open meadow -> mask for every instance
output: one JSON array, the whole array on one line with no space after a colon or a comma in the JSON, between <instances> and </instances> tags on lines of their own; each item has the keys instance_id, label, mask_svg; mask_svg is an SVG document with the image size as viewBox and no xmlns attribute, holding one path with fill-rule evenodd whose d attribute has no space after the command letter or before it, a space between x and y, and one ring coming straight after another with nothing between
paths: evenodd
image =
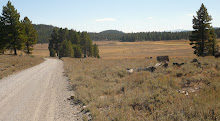
<instances>
[{"instance_id":1,"label":"open meadow","mask_svg":"<svg viewBox=\"0 0 220 121\"><path fill-rule=\"evenodd\" d=\"M200 120L219 120L220 112L220 60L213 57L196 57L193 53L188 41L167 41L145 42L129 42L102 41L96 42L99 46L99 48L101 59L89 58L73 59L75 58L62 58L66 74L70 80L70 84L75 93L73 103L82 105L83 112L89 111L93 119L98 121L115 120ZM0 55L0 68L1 66L0 78L18 71L38 64L43 61L42 57L49 57L48 44L38 44L34 46L33 56L26 56L19 51L20 56L4 55ZM170 59L167 67L160 66L153 72L142 70L129 74L126 70L127 68L131 69L145 68L157 64L156 56L160 56L163 55L168 55ZM172 63L185 63L181 66L175 65ZM192 62L193 59L197 59L199 62ZM88 119L88 117L84 116L84 120Z\"/></svg>"},{"instance_id":2,"label":"open meadow","mask_svg":"<svg viewBox=\"0 0 220 121\"><path fill-rule=\"evenodd\" d=\"M138 42L130 43L106 41L104 42L96 42L99 46L101 59L89 58L82 59L62 58L65 70L71 82L72 88L75 92L75 94L73 102L76 104L83 103L84 111L90 111L93 119L99 121L124 120L219 120L220 112L220 60L213 57L196 57L193 53L188 41L170 41L148 42ZM132 69L145 68L157 64L156 56L160 56L161 55L168 55L170 59L167 67L159 66L154 72L144 71L136 71L130 74L125 70L128 68ZM173 63L185 63L181 66L173 65ZM198 61L192 62L193 59L197 59ZM148 58L153 56L153 59Z\"/></svg>"},{"instance_id":3,"label":"open meadow","mask_svg":"<svg viewBox=\"0 0 220 121\"><path fill-rule=\"evenodd\" d=\"M106 41L94 42L97 43L99 45L100 53L101 58L106 59L116 59L135 58L155 57L161 55L168 55L172 57L195 57L195 56L191 47L190 45L189 47L189 41L183 41L157 41L137 42L120 42L110 41Z\"/></svg>"}]
</instances>

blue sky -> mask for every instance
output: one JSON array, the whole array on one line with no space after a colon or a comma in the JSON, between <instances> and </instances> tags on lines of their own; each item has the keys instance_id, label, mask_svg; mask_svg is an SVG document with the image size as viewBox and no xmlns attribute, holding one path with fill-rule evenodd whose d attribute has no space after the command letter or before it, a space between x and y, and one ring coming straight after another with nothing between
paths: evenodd
<instances>
[{"instance_id":1,"label":"blue sky","mask_svg":"<svg viewBox=\"0 0 220 121\"><path fill-rule=\"evenodd\" d=\"M220 0L34 0L10 0L20 14L22 19L26 16L36 24L47 24L56 26L61 27L65 27L79 31L99 32L105 30L113 29L114 30L118 30L126 32L136 32L157 31L161 31L181 29L190 30L192 29L192 19L201 5L201 3L204 3L208 10L209 14L213 17L212 26L216 27L220 27ZM7 0L0 0L0 10L2 13L2 6L7 4Z\"/></svg>"}]
</instances>

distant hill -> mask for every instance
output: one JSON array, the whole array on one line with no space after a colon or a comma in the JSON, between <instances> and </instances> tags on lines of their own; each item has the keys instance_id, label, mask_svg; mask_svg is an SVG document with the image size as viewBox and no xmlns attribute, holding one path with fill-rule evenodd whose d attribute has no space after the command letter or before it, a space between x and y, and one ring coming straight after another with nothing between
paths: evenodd
<instances>
[{"instance_id":1,"label":"distant hill","mask_svg":"<svg viewBox=\"0 0 220 121\"><path fill-rule=\"evenodd\" d=\"M106 30L99 33L103 34L124 34L124 32L116 30Z\"/></svg>"},{"instance_id":2,"label":"distant hill","mask_svg":"<svg viewBox=\"0 0 220 121\"><path fill-rule=\"evenodd\" d=\"M106 30L104 31L103 31L99 33L89 33L92 40L95 41L113 41L118 40L116 41L120 40L121 40L121 39L125 33L121 31L115 30Z\"/></svg>"},{"instance_id":3,"label":"distant hill","mask_svg":"<svg viewBox=\"0 0 220 121\"><path fill-rule=\"evenodd\" d=\"M40 24L36 25L38 24L33 24L35 29L36 29L36 30L38 34L38 43L48 43L50 38L50 36L52 32L55 27L51 25Z\"/></svg>"}]
</instances>

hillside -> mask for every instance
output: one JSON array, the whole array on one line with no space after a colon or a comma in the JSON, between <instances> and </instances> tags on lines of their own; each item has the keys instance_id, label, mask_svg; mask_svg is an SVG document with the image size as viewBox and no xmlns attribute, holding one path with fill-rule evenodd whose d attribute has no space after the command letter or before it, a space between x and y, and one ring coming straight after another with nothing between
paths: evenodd
<instances>
[{"instance_id":1,"label":"hillside","mask_svg":"<svg viewBox=\"0 0 220 121\"><path fill-rule=\"evenodd\" d=\"M92 40L95 41L104 41L102 40L106 41L117 40L121 40L121 38L126 34L121 31L115 30L105 30L107 31L103 31L99 33L89 33Z\"/></svg>"},{"instance_id":2,"label":"hillside","mask_svg":"<svg viewBox=\"0 0 220 121\"><path fill-rule=\"evenodd\" d=\"M38 43L48 43L50 38L50 36L53 30L54 26L50 25L38 24L39 25L35 24L34 23L34 28L35 28L38 34Z\"/></svg>"}]
</instances>

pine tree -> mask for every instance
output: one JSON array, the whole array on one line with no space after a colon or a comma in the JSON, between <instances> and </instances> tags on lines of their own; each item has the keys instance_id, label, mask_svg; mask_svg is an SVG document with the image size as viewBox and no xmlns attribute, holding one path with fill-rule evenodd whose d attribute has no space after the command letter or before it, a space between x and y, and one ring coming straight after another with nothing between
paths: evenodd
<instances>
[{"instance_id":1,"label":"pine tree","mask_svg":"<svg viewBox=\"0 0 220 121\"><path fill-rule=\"evenodd\" d=\"M50 57L56 57L56 53L54 49L52 47L50 50Z\"/></svg>"},{"instance_id":2,"label":"pine tree","mask_svg":"<svg viewBox=\"0 0 220 121\"><path fill-rule=\"evenodd\" d=\"M82 32L81 35L81 39L80 46L82 47L82 51L84 55L84 57L86 57L88 49L87 46L88 40L89 42L87 32Z\"/></svg>"},{"instance_id":3,"label":"pine tree","mask_svg":"<svg viewBox=\"0 0 220 121\"><path fill-rule=\"evenodd\" d=\"M213 29L211 29L210 32L210 34L207 45L208 48L207 49L209 54L213 55L214 56L217 51L218 53L218 47L219 49L218 43L217 39L216 41L217 35L215 34L215 30Z\"/></svg>"},{"instance_id":4,"label":"pine tree","mask_svg":"<svg viewBox=\"0 0 220 121\"><path fill-rule=\"evenodd\" d=\"M68 35L67 39L68 37L68 41L69 39L72 43L73 44L78 44L76 45L80 44L80 38L79 33L73 30L69 30Z\"/></svg>"},{"instance_id":5,"label":"pine tree","mask_svg":"<svg viewBox=\"0 0 220 121\"><path fill-rule=\"evenodd\" d=\"M50 52L52 49L56 51L58 57L59 49L59 44L60 46L59 39L58 28L54 28L51 35L51 39L49 41L49 48L48 46Z\"/></svg>"},{"instance_id":6,"label":"pine tree","mask_svg":"<svg viewBox=\"0 0 220 121\"><path fill-rule=\"evenodd\" d=\"M74 57L77 58L81 58L82 56L82 50L80 46L80 45L73 44L72 46L73 46L74 53Z\"/></svg>"},{"instance_id":7,"label":"pine tree","mask_svg":"<svg viewBox=\"0 0 220 121\"><path fill-rule=\"evenodd\" d=\"M93 45L94 49L94 56L95 58L99 58L100 56L99 57L99 52L98 45L96 44Z\"/></svg>"},{"instance_id":8,"label":"pine tree","mask_svg":"<svg viewBox=\"0 0 220 121\"><path fill-rule=\"evenodd\" d=\"M61 43L61 45L59 51L59 58L66 57L74 57L74 50L73 50L71 41L65 40Z\"/></svg>"},{"instance_id":9,"label":"pine tree","mask_svg":"<svg viewBox=\"0 0 220 121\"><path fill-rule=\"evenodd\" d=\"M0 18L0 53L4 54L4 53L6 49L6 44L7 44L4 38L5 38L5 33L4 28L3 24L4 25L2 21L1 20L1 16Z\"/></svg>"},{"instance_id":10,"label":"pine tree","mask_svg":"<svg viewBox=\"0 0 220 121\"><path fill-rule=\"evenodd\" d=\"M201 56L213 54L213 52L210 52L210 44L212 45L211 43L215 44L215 36L213 32L212 34L212 27L210 22L212 19L212 17L208 14L207 9L204 5L203 3L200 8L197 12L197 16L194 16L193 19L193 27L194 31L193 31L191 36L190 37L190 45L195 45L191 48L195 49L194 52L197 56ZM210 39L211 38L213 39Z\"/></svg>"},{"instance_id":11,"label":"pine tree","mask_svg":"<svg viewBox=\"0 0 220 121\"><path fill-rule=\"evenodd\" d=\"M88 57L92 57L94 54L94 50L92 41L88 36L88 39L86 45L87 51L87 55Z\"/></svg>"},{"instance_id":12,"label":"pine tree","mask_svg":"<svg viewBox=\"0 0 220 121\"><path fill-rule=\"evenodd\" d=\"M4 38L7 43L7 47L6 48L14 51L14 54L17 55L17 50L19 50L23 49L24 45L24 31L23 26L19 20L20 19L20 15L15 8L11 3L9 0L6 6L3 6L2 17L1 15L1 20L3 23L5 34L5 38Z\"/></svg>"},{"instance_id":13,"label":"pine tree","mask_svg":"<svg viewBox=\"0 0 220 121\"><path fill-rule=\"evenodd\" d=\"M25 47L24 49L25 53L30 54L32 54L33 48L34 50L33 45L37 43L37 33L32 24L32 22L27 18L29 17L25 17L23 21L25 32L25 39L26 39L25 43Z\"/></svg>"},{"instance_id":14,"label":"pine tree","mask_svg":"<svg viewBox=\"0 0 220 121\"><path fill-rule=\"evenodd\" d=\"M63 41L68 40L68 32L69 32L67 28L64 29L60 28L58 32L59 34L59 40L58 38L59 42L57 43L62 43Z\"/></svg>"}]
</instances>

